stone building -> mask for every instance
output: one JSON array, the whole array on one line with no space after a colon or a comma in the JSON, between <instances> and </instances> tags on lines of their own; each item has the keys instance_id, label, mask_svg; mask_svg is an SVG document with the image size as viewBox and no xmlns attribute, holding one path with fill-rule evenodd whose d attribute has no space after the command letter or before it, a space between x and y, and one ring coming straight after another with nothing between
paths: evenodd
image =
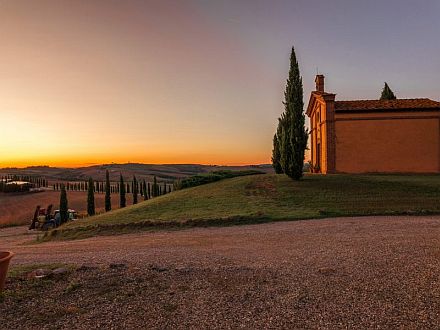
<instances>
[{"instance_id":1,"label":"stone building","mask_svg":"<svg viewBox=\"0 0 440 330\"><path fill-rule=\"evenodd\" d=\"M312 91L306 113L310 119L311 168L313 172L326 173L440 173L440 103L429 99L366 100L344 101L335 101L336 94L324 92L324 75L317 75L315 80L316 84L316 91Z\"/></svg>"}]
</instances>

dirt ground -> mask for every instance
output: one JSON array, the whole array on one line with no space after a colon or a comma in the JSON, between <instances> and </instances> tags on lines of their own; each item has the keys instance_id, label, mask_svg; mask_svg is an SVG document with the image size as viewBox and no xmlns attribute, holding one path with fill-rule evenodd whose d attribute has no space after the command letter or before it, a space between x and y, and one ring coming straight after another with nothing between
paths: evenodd
<instances>
[{"instance_id":1,"label":"dirt ground","mask_svg":"<svg viewBox=\"0 0 440 330\"><path fill-rule=\"evenodd\" d=\"M73 265L64 276L36 279L26 273L8 279L7 288L0 303L0 329L30 328L52 328L75 329L102 328L108 329L149 328L406 328L440 328L440 217L431 217L381 217L339 218L229 227L199 228L177 231L146 232L119 236L99 237L82 240L25 245L36 236L22 227L0 229L0 250L10 250L16 253L12 263L13 269L32 264L62 263Z\"/></svg>"}]
</instances>

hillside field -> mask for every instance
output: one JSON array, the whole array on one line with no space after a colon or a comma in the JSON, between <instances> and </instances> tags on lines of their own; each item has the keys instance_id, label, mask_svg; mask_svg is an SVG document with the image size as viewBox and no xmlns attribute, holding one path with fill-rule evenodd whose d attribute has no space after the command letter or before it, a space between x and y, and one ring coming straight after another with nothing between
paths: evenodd
<instances>
[{"instance_id":1,"label":"hillside field","mask_svg":"<svg viewBox=\"0 0 440 330\"><path fill-rule=\"evenodd\" d=\"M45 192L18 194L12 194L0 193L0 228L8 226L17 225L29 224L37 205L41 205L41 207L46 208L49 204L53 204L55 209L57 209L59 204L60 192L58 191L46 191ZM75 192L69 191L68 194L69 207L74 209L81 214L86 213L86 206L87 192ZM95 204L97 212L104 212L104 194L95 194ZM112 194L112 206L116 209L119 205L119 195L115 194ZM127 194L127 203L132 204L131 194Z\"/></svg>"},{"instance_id":2,"label":"hillside field","mask_svg":"<svg viewBox=\"0 0 440 330\"><path fill-rule=\"evenodd\" d=\"M232 171L253 170L262 171L266 173L273 173L273 169L271 165L266 164L258 165L236 166L205 165L195 164L146 164L128 163L126 164L105 164L74 168L66 168L43 166L34 166L23 168L0 168L0 176L5 175L32 176L45 178L52 182L63 181L70 181L87 180L90 176L95 180L104 181L106 170L109 171L111 181L119 181L119 175L122 174L125 181L131 181L134 175L139 179L144 179L152 183L154 175L161 182L165 181L171 183L175 180L195 175L217 171L221 171L228 170Z\"/></svg>"},{"instance_id":3,"label":"hillside field","mask_svg":"<svg viewBox=\"0 0 440 330\"><path fill-rule=\"evenodd\" d=\"M296 182L283 175L265 174L229 179L205 185L178 191L123 209L70 223L50 233L49 237L58 238L78 238L104 234L114 234L143 229L215 225L224 225L260 222L346 216L414 214L440 214L440 175L306 175L301 181Z\"/></svg>"}]
</instances>

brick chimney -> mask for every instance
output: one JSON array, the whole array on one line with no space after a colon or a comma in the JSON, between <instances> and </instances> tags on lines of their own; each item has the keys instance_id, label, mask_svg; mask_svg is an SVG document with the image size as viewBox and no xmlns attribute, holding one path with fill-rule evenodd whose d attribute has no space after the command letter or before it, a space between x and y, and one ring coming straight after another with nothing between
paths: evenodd
<instances>
[{"instance_id":1,"label":"brick chimney","mask_svg":"<svg viewBox=\"0 0 440 330\"><path fill-rule=\"evenodd\" d=\"M324 75L316 75L315 81L316 85L316 91L320 92L324 92Z\"/></svg>"}]
</instances>

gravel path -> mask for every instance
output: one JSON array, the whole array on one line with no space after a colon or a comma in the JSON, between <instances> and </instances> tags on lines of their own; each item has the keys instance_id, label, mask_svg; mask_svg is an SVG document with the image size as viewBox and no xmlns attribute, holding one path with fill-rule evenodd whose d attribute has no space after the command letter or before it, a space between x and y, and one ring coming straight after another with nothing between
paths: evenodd
<instances>
[{"instance_id":1,"label":"gravel path","mask_svg":"<svg viewBox=\"0 0 440 330\"><path fill-rule=\"evenodd\" d=\"M228 227L199 228L177 231L146 232L119 236L99 237L84 240L25 245L36 234L28 234L24 227L0 229L0 249L13 250L16 254L12 265L40 263L74 263L78 265L94 265L99 267L85 275L75 274L75 279L88 283L103 275L102 284L112 276L127 279L117 284L115 290L134 292L120 301L99 301L100 290L92 297L85 297L95 286L77 292L71 303L75 305L80 297L82 306L92 305L94 309L72 314L69 318L61 318L51 325L63 328L113 327L186 328L346 328L350 327L363 328L379 327L440 328L440 217L375 217L339 218ZM113 274L108 270L111 263L126 264L123 273ZM25 321L11 318L6 324L12 327ZM113 308L118 308L118 314L107 314ZM138 292L133 288L145 286L145 291ZM36 325L29 320L29 328Z\"/></svg>"}]
</instances>

